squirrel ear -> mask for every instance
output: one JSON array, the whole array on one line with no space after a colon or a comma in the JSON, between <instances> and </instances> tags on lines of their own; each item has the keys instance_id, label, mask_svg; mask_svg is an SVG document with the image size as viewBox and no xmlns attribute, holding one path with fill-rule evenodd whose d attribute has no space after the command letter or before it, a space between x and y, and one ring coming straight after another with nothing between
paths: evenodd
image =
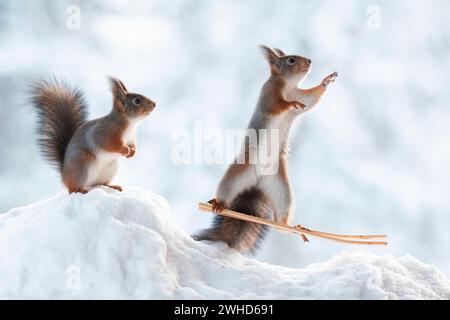
<instances>
[{"instance_id":1,"label":"squirrel ear","mask_svg":"<svg viewBox=\"0 0 450 320\"><path fill-rule=\"evenodd\" d=\"M273 48L274 52L280 57L282 57L286 55L282 50L277 48Z\"/></svg>"},{"instance_id":2,"label":"squirrel ear","mask_svg":"<svg viewBox=\"0 0 450 320\"><path fill-rule=\"evenodd\" d=\"M113 77L109 77L109 78L111 85L111 90L115 98L120 99L118 100L124 101L125 99L126 93L128 92L122 81L118 79Z\"/></svg>"},{"instance_id":3,"label":"squirrel ear","mask_svg":"<svg viewBox=\"0 0 450 320\"><path fill-rule=\"evenodd\" d=\"M122 88L125 93L128 93L128 91L124 84L121 80L116 78L116 79Z\"/></svg>"},{"instance_id":4,"label":"squirrel ear","mask_svg":"<svg viewBox=\"0 0 450 320\"><path fill-rule=\"evenodd\" d=\"M280 58L276 52L269 48L263 45L260 45L259 47L267 61L268 61L272 72L275 73L276 73L280 70L279 69Z\"/></svg>"}]
</instances>

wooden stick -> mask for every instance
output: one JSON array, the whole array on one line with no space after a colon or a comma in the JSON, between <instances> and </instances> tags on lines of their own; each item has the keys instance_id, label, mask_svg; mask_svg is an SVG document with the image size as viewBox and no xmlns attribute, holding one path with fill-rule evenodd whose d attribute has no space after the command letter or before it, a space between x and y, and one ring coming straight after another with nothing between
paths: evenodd
<instances>
[{"instance_id":1,"label":"wooden stick","mask_svg":"<svg viewBox=\"0 0 450 320\"><path fill-rule=\"evenodd\" d=\"M386 238L386 235L344 235L322 232L305 228L301 226L294 227L282 224L257 217L249 215L226 209L216 214L246 221L270 226L280 230L298 234L305 236L305 235L309 235L323 238L338 242L351 244L374 245L387 245L387 241L367 241L353 240L352 238L366 239L379 238ZM212 205L207 203L199 203L199 210L207 212L212 212Z\"/></svg>"}]
</instances>

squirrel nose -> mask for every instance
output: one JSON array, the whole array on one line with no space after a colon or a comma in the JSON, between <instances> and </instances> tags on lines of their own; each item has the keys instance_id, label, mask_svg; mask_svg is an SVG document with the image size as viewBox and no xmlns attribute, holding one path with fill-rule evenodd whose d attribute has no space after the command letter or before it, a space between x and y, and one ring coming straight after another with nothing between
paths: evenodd
<instances>
[{"instance_id":1,"label":"squirrel nose","mask_svg":"<svg viewBox=\"0 0 450 320\"><path fill-rule=\"evenodd\" d=\"M312 63L311 59L307 58L306 61L309 65Z\"/></svg>"}]
</instances>

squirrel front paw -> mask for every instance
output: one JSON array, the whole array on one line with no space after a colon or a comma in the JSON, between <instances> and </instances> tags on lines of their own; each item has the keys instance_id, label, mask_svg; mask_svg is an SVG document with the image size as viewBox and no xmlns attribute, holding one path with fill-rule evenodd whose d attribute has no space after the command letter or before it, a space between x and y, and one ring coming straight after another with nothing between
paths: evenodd
<instances>
[{"instance_id":1,"label":"squirrel front paw","mask_svg":"<svg viewBox=\"0 0 450 320\"><path fill-rule=\"evenodd\" d=\"M321 85L326 88L330 83L335 82L336 78L338 77L338 73L336 72L334 72L323 79Z\"/></svg>"},{"instance_id":2,"label":"squirrel front paw","mask_svg":"<svg viewBox=\"0 0 450 320\"><path fill-rule=\"evenodd\" d=\"M292 101L292 107L296 110L301 110L303 111L306 107L306 105L298 101Z\"/></svg>"},{"instance_id":3,"label":"squirrel front paw","mask_svg":"<svg viewBox=\"0 0 450 320\"><path fill-rule=\"evenodd\" d=\"M207 202L212 205L212 211L215 213L221 213L225 208L224 204L220 202L219 203L216 199L212 199Z\"/></svg>"},{"instance_id":4,"label":"squirrel front paw","mask_svg":"<svg viewBox=\"0 0 450 320\"><path fill-rule=\"evenodd\" d=\"M122 146L119 152L122 155L126 157L128 157L131 152L131 148L129 146L123 145L125 146Z\"/></svg>"},{"instance_id":5,"label":"squirrel front paw","mask_svg":"<svg viewBox=\"0 0 450 320\"><path fill-rule=\"evenodd\" d=\"M129 158L133 157L135 155L136 151L136 146L134 145L130 145L128 146L130 150L130 151L128 155L125 157Z\"/></svg>"}]
</instances>

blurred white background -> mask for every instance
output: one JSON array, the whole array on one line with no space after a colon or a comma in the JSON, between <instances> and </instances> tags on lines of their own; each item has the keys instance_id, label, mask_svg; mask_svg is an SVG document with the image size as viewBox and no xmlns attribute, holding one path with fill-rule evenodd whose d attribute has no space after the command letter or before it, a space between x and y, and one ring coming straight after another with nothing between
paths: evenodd
<instances>
[{"instance_id":1,"label":"blurred white background","mask_svg":"<svg viewBox=\"0 0 450 320\"><path fill-rule=\"evenodd\" d=\"M0 213L48 197L63 190L58 174L43 161L35 145L35 117L26 101L25 89L28 81L43 75L53 74L84 88L93 118L109 112L111 99L105 75L119 76L130 90L147 95L158 103L156 110L139 128L137 157L122 160L120 172L116 180L119 184L138 186L163 195L170 202L173 217L186 232L192 233L209 225L212 216L196 210L197 202L211 199L226 165L176 165L171 161L172 133L179 129L193 130L195 121L200 121L205 129L245 128L253 111L261 86L268 76L268 69L257 48L258 43L280 47L288 53L311 57L314 67L303 87L316 85L323 77L336 70L341 73L315 110L301 118L292 138L291 177L296 200L295 222L320 230L339 233L388 233L391 244L385 248L345 246L314 238L306 245L297 237L272 231L256 258L267 262L296 267L323 260L343 250L351 251L362 250L395 255L411 254L450 273L450 169L450 109L449 105L450 61L450 3L446 1L376 1L199 1L195 0L155 1L24 1L2 0L0 4ZM73 20L73 8L80 9L80 29Z\"/></svg>"}]
</instances>

